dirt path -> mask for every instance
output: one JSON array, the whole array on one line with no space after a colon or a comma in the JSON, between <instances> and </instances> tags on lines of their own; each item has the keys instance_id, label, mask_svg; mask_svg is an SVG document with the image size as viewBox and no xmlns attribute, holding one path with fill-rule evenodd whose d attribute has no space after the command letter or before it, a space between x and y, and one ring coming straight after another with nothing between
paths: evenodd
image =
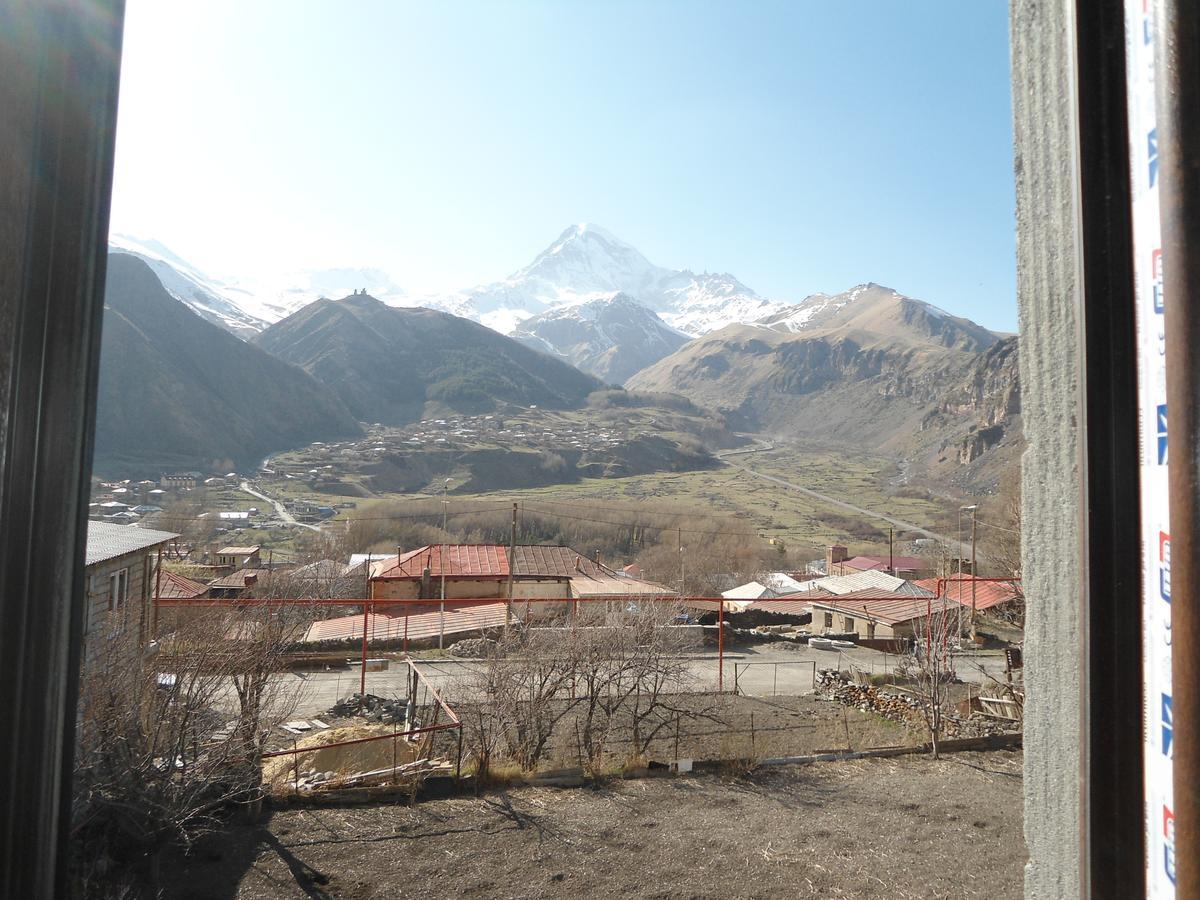
<instances>
[{"instance_id":1,"label":"dirt path","mask_svg":"<svg viewBox=\"0 0 1200 900\"><path fill-rule=\"evenodd\" d=\"M720 457L724 464L754 477L774 483L794 491L805 494L832 506L884 521L900 529L912 531L953 546L957 544L955 540L912 523L863 507L850 503L768 474L762 473Z\"/></svg>"},{"instance_id":2,"label":"dirt path","mask_svg":"<svg viewBox=\"0 0 1200 900\"><path fill-rule=\"evenodd\" d=\"M238 898L531 897L674 897L1009 898L1021 897L1023 864L1021 754L997 752L953 755L936 761L925 758L850 761L761 771L745 778L706 776L617 782L594 789L525 788L407 806L279 811L259 829L240 826L201 844L187 860L164 861L165 898Z\"/></svg>"},{"instance_id":3,"label":"dirt path","mask_svg":"<svg viewBox=\"0 0 1200 900\"><path fill-rule=\"evenodd\" d=\"M241 490L265 501L272 505L280 519L287 524L311 530L320 533L321 529L317 526L297 521L286 509L281 502L253 488L248 481L243 480L240 485Z\"/></svg>"}]
</instances>

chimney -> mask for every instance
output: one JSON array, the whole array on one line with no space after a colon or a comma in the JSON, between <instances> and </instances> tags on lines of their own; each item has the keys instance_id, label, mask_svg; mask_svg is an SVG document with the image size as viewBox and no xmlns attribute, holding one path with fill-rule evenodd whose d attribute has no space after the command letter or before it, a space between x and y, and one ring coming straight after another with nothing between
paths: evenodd
<instances>
[{"instance_id":1,"label":"chimney","mask_svg":"<svg viewBox=\"0 0 1200 900\"><path fill-rule=\"evenodd\" d=\"M831 575L835 574L834 569L835 564L842 562L848 558L847 549L844 545L835 544L828 547L826 555L826 575Z\"/></svg>"},{"instance_id":2,"label":"chimney","mask_svg":"<svg viewBox=\"0 0 1200 900\"><path fill-rule=\"evenodd\" d=\"M420 596L423 600L431 597L431 569L428 565L423 568L421 577Z\"/></svg>"},{"instance_id":3,"label":"chimney","mask_svg":"<svg viewBox=\"0 0 1200 900\"><path fill-rule=\"evenodd\" d=\"M576 556L574 562L574 570L577 572L581 571L581 558L578 556Z\"/></svg>"}]
</instances>

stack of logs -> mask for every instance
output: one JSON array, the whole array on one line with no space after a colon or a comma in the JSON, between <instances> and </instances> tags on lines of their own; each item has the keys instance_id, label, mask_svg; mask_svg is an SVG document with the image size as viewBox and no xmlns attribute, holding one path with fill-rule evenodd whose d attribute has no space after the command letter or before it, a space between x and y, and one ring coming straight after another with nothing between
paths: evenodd
<instances>
[{"instance_id":1,"label":"stack of logs","mask_svg":"<svg viewBox=\"0 0 1200 900\"><path fill-rule=\"evenodd\" d=\"M896 723L922 728L926 727L923 712L924 701L917 697L890 691L882 691L874 686L853 683L850 674L833 669L823 669L817 673L817 694L863 711L873 713ZM1017 726L1013 723L980 715L960 716L947 703L942 716L942 734L947 737L982 737L1013 731Z\"/></svg>"},{"instance_id":2,"label":"stack of logs","mask_svg":"<svg viewBox=\"0 0 1200 900\"><path fill-rule=\"evenodd\" d=\"M891 693L883 693L873 686L856 684L851 681L850 674L831 669L818 671L817 686L818 694L863 711L874 713L894 722L907 725L922 722L921 703L917 698Z\"/></svg>"}]
</instances>

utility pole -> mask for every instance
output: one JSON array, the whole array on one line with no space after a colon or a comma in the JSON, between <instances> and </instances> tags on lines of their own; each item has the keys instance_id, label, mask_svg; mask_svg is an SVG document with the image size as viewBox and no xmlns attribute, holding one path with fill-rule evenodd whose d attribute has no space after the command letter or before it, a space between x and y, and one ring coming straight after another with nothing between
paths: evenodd
<instances>
[{"instance_id":1,"label":"utility pole","mask_svg":"<svg viewBox=\"0 0 1200 900\"><path fill-rule=\"evenodd\" d=\"M976 543L977 505L972 505L971 510L972 514L971 529L971 572L972 578L971 601L971 617L970 621L972 645L974 650L976 634L976 594L977 576L976 553Z\"/></svg>"},{"instance_id":2,"label":"utility pole","mask_svg":"<svg viewBox=\"0 0 1200 900\"><path fill-rule=\"evenodd\" d=\"M512 505L510 540L508 559L508 575L507 596L505 628L508 629L511 619L514 588L515 552L517 529L517 522L518 506L515 501Z\"/></svg>"},{"instance_id":3,"label":"utility pole","mask_svg":"<svg viewBox=\"0 0 1200 900\"><path fill-rule=\"evenodd\" d=\"M889 561L888 574L895 576L894 563L894 528L890 526L889 529Z\"/></svg>"},{"instance_id":4,"label":"utility pole","mask_svg":"<svg viewBox=\"0 0 1200 900\"><path fill-rule=\"evenodd\" d=\"M963 598L962 594L963 556L964 547L962 539L962 528L961 515L962 511L967 510L972 512L972 555L971 568L972 580L975 576L975 515L978 505L961 505L958 511L958 577L957 581L958 595L958 634L960 638L963 632L962 622ZM973 613L971 618L972 638L974 637L974 618ZM974 579L972 581L972 592L974 596Z\"/></svg>"},{"instance_id":5,"label":"utility pole","mask_svg":"<svg viewBox=\"0 0 1200 900\"><path fill-rule=\"evenodd\" d=\"M677 545L679 549L680 575L680 596L684 596L685 590L684 563L684 548L682 544L681 528L677 528Z\"/></svg>"},{"instance_id":6,"label":"utility pole","mask_svg":"<svg viewBox=\"0 0 1200 900\"><path fill-rule=\"evenodd\" d=\"M441 575L439 631L438 648L443 650L444 644L446 571L448 547L445 537L447 526L448 504L448 486L451 479L446 477L443 488L443 528L444 538L440 563Z\"/></svg>"},{"instance_id":7,"label":"utility pole","mask_svg":"<svg viewBox=\"0 0 1200 900\"><path fill-rule=\"evenodd\" d=\"M957 585L960 595L961 602L961 587L962 565L963 550L961 514L964 507L960 505L957 512L958 519L957 528L957 546L956 550L958 574ZM957 624L956 641L961 641L961 636L963 632L962 611L962 605L960 601L957 611Z\"/></svg>"}]
</instances>

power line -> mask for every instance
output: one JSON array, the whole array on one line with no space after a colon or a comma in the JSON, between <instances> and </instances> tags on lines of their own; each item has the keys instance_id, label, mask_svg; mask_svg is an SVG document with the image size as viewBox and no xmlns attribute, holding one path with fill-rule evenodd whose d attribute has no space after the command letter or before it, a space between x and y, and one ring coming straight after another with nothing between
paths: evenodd
<instances>
[{"instance_id":1,"label":"power line","mask_svg":"<svg viewBox=\"0 0 1200 900\"><path fill-rule=\"evenodd\" d=\"M997 530L1020 536L1020 531L986 522L982 520L977 520L977 524Z\"/></svg>"}]
</instances>

